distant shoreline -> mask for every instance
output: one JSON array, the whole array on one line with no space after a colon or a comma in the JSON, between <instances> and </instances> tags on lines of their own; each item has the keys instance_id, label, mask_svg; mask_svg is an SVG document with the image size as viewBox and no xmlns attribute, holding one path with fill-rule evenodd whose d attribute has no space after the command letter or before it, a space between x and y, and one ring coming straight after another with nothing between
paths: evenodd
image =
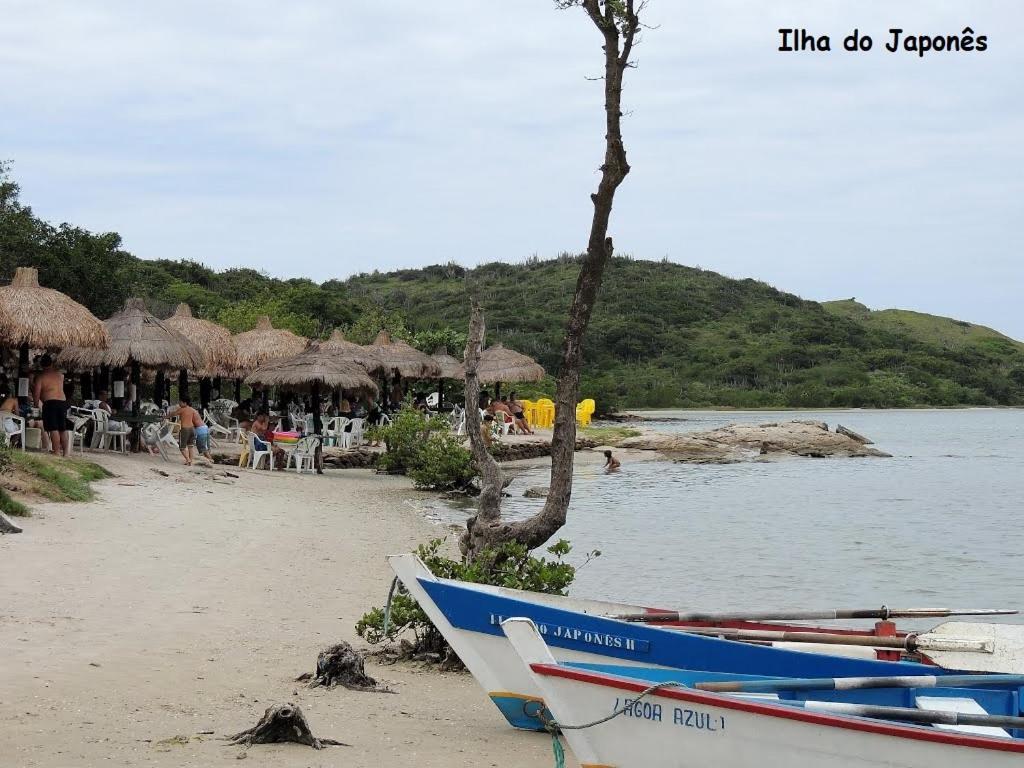
<instances>
[{"instance_id":1,"label":"distant shoreline","mask_svg":"<svg viewBox=\"0 0 1024 768\"><path fill-rule=\"evenodd\" d=\"M879 413L890 412L895 413L957 411L1024 411L1024 406L965 406L929 406L894 408L841 408L837 407L749 408L734 408L725 406L707 407L687 407L652 409L628 409L609 416L605 416L594 421L623 422L645 422L688 421L685 417L674 415L681 412L694 413L752 414L787 413L857 413L864 412ZM666 414L664 417L652 414Z\"/></svg>"}]
</instances>

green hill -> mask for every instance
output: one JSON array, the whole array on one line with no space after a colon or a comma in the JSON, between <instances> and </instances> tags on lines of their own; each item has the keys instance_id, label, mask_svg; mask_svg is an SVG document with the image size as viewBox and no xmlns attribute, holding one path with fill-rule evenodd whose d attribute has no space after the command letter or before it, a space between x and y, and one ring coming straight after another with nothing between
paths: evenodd
<instances>
[{"instance_id":1,"label":"green hill","mask_svg":"<svg viewBox=\"0 0 1024 768\"><path fill-rule=\"evenodd\" d=\"M865 323L870 326L896 332L904 332L922 341L951 349L980 346L1010 344L1024 351L1024 344L988 327L946 317L899 309L872 310L852 299L822 303L827 310Z\"/></svg>"},{"instance_id":2,"label":"green hill","mask_svg":"<svg viewBox=\"0 0 1024 768\"><path fill-rule=\"evenodd\" d=\"M892 407L975 404L1024 405L1024 346L987 328L899 310L872 312L853 301L822 304L800 298L754 280L737 280L679 264L616 257L609 267L587 340L583 390L602 407L734 406L739 407ZM250 269L213 270L191 261L142 261L123 250L117 234L93 234L66 224L55 227L34 217L0 167L0 279L9 279L17 265L38 266L42 283L64 291L106 318L131 294L145 297L154 313L168 315L178 301L187 301L198 315L219 321L237 332L252 327L259 314L270 314L275 323L308 336L324 336L336 327L346 328L354 341L367 342L382 324L428 351L441 342L457 350L464 341L470 293L479 296L487 313L488 342L499 341L535 357L552 373L557 367L566 310L574 288L579 261L572 256L514 264L492 263L469 269L453 264L356 276L318 284L306 279L277 280ZM552 391L550 380L538 389Z\"/></svg>"}]
</instances>

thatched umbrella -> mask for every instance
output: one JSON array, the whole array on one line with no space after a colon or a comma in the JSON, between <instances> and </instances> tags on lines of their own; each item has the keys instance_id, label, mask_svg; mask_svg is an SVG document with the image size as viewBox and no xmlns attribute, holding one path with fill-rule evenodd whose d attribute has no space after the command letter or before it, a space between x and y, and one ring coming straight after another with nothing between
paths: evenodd
<instances>
[{"instance_id":1,"label":"thatched umbrella","mask_svg":"<svg viewBox=\"0 0 1024 768\"><path fill-rule=\"evenodd\" d=\"M237 379L256 370L269 362L293 357L305 349L307 340L288 330L274 328L268 315L260 317L254 329L235 335L234 340L237 352L238 367L236 371L236 395L240 395ZM266 393L264 393L264 403L266 400Z\"/></svg>"},{"instance_id":2,"label":"thatched umbrella","mask_svg":"<svg viewBox=\"0 0 1024 768\"><path fill-rule=\"evenodd\" d=\"M528 356L505 347L499 342L481 352L478 368L478 379L483 384L495 384L495 396L499 395L501 382L534 382L543 379L545 375L544 369L534 360Z\"/></svg>"},{"instance_id":3,"label":"thatched umbrella","mask_svg":"<svg viewBox=\"0 0 1024 768\"><path fill-rule=\"evenodd\" d=\"M178 369L197 369L203 365L203 354L194 344L147 311L143 299L133 298L127 301L123 310L104 322L110 338L110 345L105 349L91 349L83 347L71 347L63 350L58 359L63 364L80 369L88 369L104 366L117 369L130 368L130 382L136 386L132 412L138 416L140 397L141 367L157 370Z\"/></svg>"},{"instance_id":4,"label":"thatched umbrella","mask_svg":"<svg viewBox=\"0 0 1024 768\"><path fill-rule=\"evenodd\" d=\"M387 331L382 330L371 345L367 347L372 356L369 370L385 373L396 373L405 378L435 378L441 375L441 367L432 357L399 340L392 340Z\"/></svg>"},{"instance_id":5,"label":"thatched umbrella","mask_svg":"<svg viewBox=\"0 0 1024 768\"><path fill-rule=\"evenodd\" d=\"M440 378L447 379L463 379L465 375L465 370L462 362L456 358L448 354L446 347L442 346L437 349L431 356L438 364L441 368Z\"/></svg>"},{"instance_id":6,"label":"thatched umbrella","mask_svg":"<svg viewBox=\"0 0 1024 768\"><path fill-rule=\"evenodd\" d=\"M235 335L234 341L237 352L238 370L249 374L269 362L293 357L305 349L307 340L288 330L274 328L268 316L261 316L254 329Z\"/></svg>"},{"instance_id":7,"label":"thatched umbrella","mask_svg":"<svg viewBox=\"0 0 1024 768\"><path fill-rule=\"evenodd\" d=\"M103 348L109 344L110 338L104 324L85 307L58 291L40 286L38 280L38 270L30 267L18 267L11 283L0 288L0 344L19 349L19 375L26 378L29 349L61 349L69 347Z\"/></svg>"},{"instance_id":8,"label":"thatched umbrella","mask_svg":"<svg viewBox=\"0 0 1024 768\"><path fill-rule=\"evenodd\" d=\"M367 347L372 355L372 362L367 365L368 370L392 377L396 385L400 378L411 378L415 379L436 378L441 375L441 367L433 358L404 342L392 339L386 330L381 330L372 344Z\"/></svg>"},{"instance_id":9,"label":"thatched umbrella","mask_svg":"<svg viewBox=\"0 0 1024 768\"><path fill-rule=\"evenodd\" d=\"M222 326L212 322L194 317L188 304L182 303L177 306L176 313L165 321L168 326L182 335L198 347L203 357L202 367L192 372L200 378L200 395L203 409L207 407L209 398L210 378L227 375L237 367L237 351L230 331ZM188 383L188 369L181 369L179 377L179 391L187 393Z\"/></svg>"},{"instance_id":10,"label":"thatched umbrella","mask_svg":"<svg viewBox=\"0 0 1024 768\"><path fill-rule=\"evenodd\" d=\"M321 343L321 348L334 353L342 359L357 363L368 369L373 369L375 362L373 352L368 348L347 340L340 329L335 329L327 340Z\"/></svg>"},{"instance_id":11,"label":"thatched umbrella","mask_svg":"<svg viewBox=\"0 0 1024 768\"><path fill-rule=\"evenodd\" d=\"M354 391L370 396L377 396L378 387L362 366L341 356L326 342L313 341L304 351L293 357L269 362L246 377L246 383L287 388L293 390L309 390L313 400L314 430L318 435L322 429L319 404L321 387Z\"/></svg>"},{"instance_id":12,"label":"thatched umbrella","mask_svg":"<svg viewBox=\"0 0 1024 768\"><path fill-rule=\"evenodd\" d=\"M441 366L441 373L438 383L438 402L437 407L440 408L443 403L444 391L444 379L463 379L465 376L465 370L462 362L456 358L448 354L446 347L441 346L430 356Z\"/></svg>"}]
</instances>

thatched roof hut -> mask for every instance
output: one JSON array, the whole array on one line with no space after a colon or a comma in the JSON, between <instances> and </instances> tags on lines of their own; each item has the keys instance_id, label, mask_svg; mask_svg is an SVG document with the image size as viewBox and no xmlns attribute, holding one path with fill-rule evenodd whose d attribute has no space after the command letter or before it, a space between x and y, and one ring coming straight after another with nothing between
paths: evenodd
<instances>
[{"instance_id":1,"label":"thatched roof hut","mask_svg":"<svg viewBox=\"0 0 1024 768\"><path fill-rule=\"evenodd\" d=\"M262 366L247 377L246 383L280 387L295 390L308 390L318 385L331 389L339 389L374 396L378 395L378 387L363 367L351 361L343 359L324 342L313 341L304 351L293 357L270 362Z\"/></svg>"},{"instance_id":2,"label":"thatched roof hut","mask_svg":"<svg viewBox=\"0 0 1024 768\"><path fill-rule=\"evenodd\" d=\"M374 358L368 370L390 374L396 372L404 378L438 378L441 374L441 367L433 358L402 341L392 340L387 332L382 330L368 348Z\"/></svg>"},{"instance_id":3,"label":"thatched roof hut","mask_svg":"<svg viewBox=\"0 0 1024 768\"><path fill-rule=\"evenodd\" d=\"M19 347L24 344L37 349L62 349L68 347L103 348L109 344L110 339L104 324L83 306L62 293L39 285L37 268L18 267L11 283L0 288L0 344L12 347Z\"/></svg>"},{"instance_id":4,"label":"thatched roof hut","mask_svg":"<svg viewBox=\"0 0 1024 768\"><path fill-rule=\"evenodd\" d=\"M237 366L237 352L230 330L213 322L193 317L189 304L182 303L177 306L176 313L165 321L166 325L179 333L194 344L200 351L203 357L203 366L192 372L201 377L212 377L230 374Z\"/></svg>"},{"instance_id":5,"label":"thatched roof hut","mask_svg":"<svg viewBox=\"0 0 1024 768\"><path fill-rule=\"evenodd\" d=\"M122 368L133 362L143 367L155 369L199 369L203 363L203 354L194 344L147 311L141 299L134 298L127 301L123 310L104 322L111 343L106 349L91 349L83 347L70 347L63 350L58 359L62 365L82 370L103 366Z\"/></svg>"},{"instance_id":6,"label":"thatched roof hut","mask_svg":"<svg viewBox=\"0 0 1024 768\"><path fill-rule=\"evenodd\" d=\"M545 371L538 363L528 356L505 347L501 343L497 343L481 352L478 368L478 379L483 384L491 384L503 382L534 382L543 379L545 375Z\"/></svg>"},{"instance_id":7,"label":"thatched roof hut","mask_svg":"<svg viewBox=\"0 0 1024 768\"><path fill-rule=\"evenodd\" d=\"M440 378L453 379L463 379L465 375L465 370L462 362L456 358L448 354L446 347L441 346L430 356L441 366L441 373Z\"/></svg>"},{"instance_id":8,"label":"thatched roof hut","mask_svg":"<svg viewBox=\"0 0 1024 768\"><path fill-rule=\"evenodd\" d=\"M372 369L375 361L372 351L368 348L347 340L340 329L335 329L327 340L321 343L321 348L335 354L341 358L358 363L368 369Z\"/></svg>"},{"instance_id":9,"label":"thatched roof hut","mask_svg":"<svg viewBox=\"0 0 1024 768\"><path fill-rule=\"evenodd\" d=\"M234 338L238 362L238 369L243 372L252 372L269 362L293 357L303 351L307 344L307 340L285 329L274 329L268 316L262 316L253 330L237 334Z\"/></svg>"}]
</instances>

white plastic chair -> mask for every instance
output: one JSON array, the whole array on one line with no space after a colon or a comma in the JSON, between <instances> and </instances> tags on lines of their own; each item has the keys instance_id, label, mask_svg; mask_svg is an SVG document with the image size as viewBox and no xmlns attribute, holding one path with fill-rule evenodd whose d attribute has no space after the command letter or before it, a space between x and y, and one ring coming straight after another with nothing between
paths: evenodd
<instances>
[{"instance_id":1,"label":"white plastic chair","mask_svg":"<svg viewBox=\"0 0 1024 768\"><path fill-rule=\"evenodd\" d=\"M325 427L324 432L325 442L329 440L331 444L345 448L349 448L351 440L351 433L345 430L346 425L351 422L347 417L335 416L328 421Z\"/></svg>"},{"instance_id":2,"label":"white plastic chair","mask_svg":"<svg viewBox=\"0 0 1024 768\"><path fill-rule=\"evenodd\" d=\"M23 417L11 413L3 412L0 417L3 427L0 431L7 440L9 445L12 437L16 435L20 436L20 446L23 451L26 449L26 423ZM11 426L17 428L12 431Z\"/></svg>"},{"instance_id":3,"label":"white plastic chair","mask_svg":"<svg viewBox=\"0 0 1024 768\"><path fill-rule=\"evenodd\" d=\"M71 419L73 427L69 434L71 443L70 448L72 453L76 442L80 449L80 453L84 455L84 451L88 427L91 417L84 415L77 415Z\"/></svg>"},{"instance_id":4,"label":"white plastic chair","mask_svg":"<svg viewBox=\"0 0 1024 768\"><path fill-rule=\"evenodd\" d=\"M230 427L225 426L216 420L209 410L204 409L202 415L203 421L208 427L210 432L211 442L215 442L218 438L223 438L233 443L238 442L238 435L239 429L237 420L234 420L235 425Z\"/></svg>"},{"instance_id":5,"label":"white plastic chair","mask_svg":"<svg viewBox=\"0 0 1024 768\"><path fill-rule=\"evenodd\" d=\"M257 436L253 433L248 433L248 445L250 457L249 460L249 467L253 469L257 469L265 456L268 460L269 470L273 471L274 467L274 459L272 449L270 445L261 440L268 447L257 451L256 444Z\"/></svg>"},{"instance_id":6,"label":"white plastic chair","mask_svg":"<svg viewBox=\"0 0 1024 768\"><path fill-rule=\"evenodd\" d=\"M163 421L157 428L157 434L155 444L159 453L164 461L169 461L167 450L170 449L174 453L179 453L177 440L174 434L175 429L178 425L172 421Z\"/></svg>"},{"instance_id":7,"label":"white plastic chair","mask_svg":"<svg viewBox=\"0 0 1024 768\"><path fill-rule=\"evenodd\" d=\"M128 453L128 439L132 432L132 428L127 423L116 421L111 421L105 411L100 411L104 416L102 442L103 446L111 450L118 450L122 453Z\"/></svg>"},{"instance_id":8,"label":"white plastic chair","mask_svg":"<svg viewBox=\"0 0 1024 768\"><path fill-rule=\"evenodd\" d=\"M365 420L361 418L354 418L349 420L348 426L349 428L347 432L342 432L345 437L346 443L344 447L348 448L360 446L364 443L364 438Z\"/></svg>"},{"instance_id":9,"label":"white plastic chair","mask_svg":"<svg viewBox=\"0 0 1024 768\"><path fill-rule=\"evenodd\" d=\"M457 436L461 436L465 434L466 424L466 414L465 409L455 405L449 417L451 428Z\"/></svg>"},{"instance_id":10,"label":"white plastic chair","mask_svg":"<svg viewBox=\"0 0 1024 768\"><path fill-rule=\"evenodd\" d=\"M315 463L316 449L319 444L320 437L312 436L307 436L299 440L296 444L294 449L288 454L285 469L293 463L298 474L304 473L306 466L312 474L316 471Z\"/></svg>"},{"instance_id":11,"label":"white plastic chair","mask_svg":"<svg viewBox=\"0 0 1024 768\"><path fill-rule=\"evenodd\" d=\"M89 416L94 422L93 438L90 447L117 450L123 453L127 453L127 439L133 430L125 422L111 421L108 413L103 409L95 409L89 412Z\"/></svg>"}]
</instances>

